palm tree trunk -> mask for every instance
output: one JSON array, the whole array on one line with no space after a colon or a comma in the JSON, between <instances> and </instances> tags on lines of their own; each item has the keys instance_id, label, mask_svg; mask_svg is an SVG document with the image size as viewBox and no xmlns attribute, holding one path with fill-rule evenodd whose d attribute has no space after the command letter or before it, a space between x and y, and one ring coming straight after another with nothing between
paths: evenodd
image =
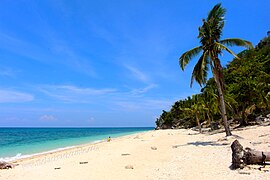
<instances>
[{"instance_id":1,"label":"palm tree trunk","mask_svg":"<svg viewBox=\"0 0 270 180\"><path fill-rule=\"evenodd\" d=\"M223 121L225 129L226 135L227 136L231 136L232 134L229 127L227 119L226 108L224 98L224 96L221 84L215 69L211 69L213 70L214 81L215 80L217 86L219 97L220 104L221 114Z\"/></svg>"},{"instance_id":2,"label":"palm tree trunk","mask_svg":"<svg viewBox=\"0 0 270 180\"><path fill-rule=\"evenodd\" d=\"M241 118L239 127L243 127L248 125L247 121L246 120L246 116L245 112L247 105L246 107L246 103L242 108Z\"/></svg>"},{"instance_id":3,"label":"palm tree trunk","mask_svg":"<svg viewBox=\"0 0 270 180\"><path fill-rule=\"evenodd\" d=\"M207 115L208 119L207 123L208 127L211 123L212 121L212 116L210 111L210 107L207 106Z\"/></svg>"},{"instance_id":4,"label":"palm tree trunk","mask_svg":"<svg viewBox=\"0 0 270 180\"><path fill-rule=\"evenodd\" d=\"M202 133L201 125L199 119L197 112L196 115L196 119L198 126L200 134L201 133Z\"/></svg>"}]
</instances>

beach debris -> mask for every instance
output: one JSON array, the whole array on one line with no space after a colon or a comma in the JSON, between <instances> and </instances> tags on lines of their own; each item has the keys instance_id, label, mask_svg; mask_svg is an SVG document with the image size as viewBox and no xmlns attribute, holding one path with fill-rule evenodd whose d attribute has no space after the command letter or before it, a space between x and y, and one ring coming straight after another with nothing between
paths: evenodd
<instances>
[{"instance_id":1,"label":"beach debris","mask_svg":"<svg viewBox=\"0 0 270 180\"><path fill-rule=\"evenodd\" d=\"M257 145L262 144L262 142L249 142L253 145Z\"/></svg>"},{"instance_id":2,"label":"beach debris","mask_svg":"<svg viewBox=\"0 0 270 180\"><path fill-rule=\"evenodd\" d=\"M87 164L89 162L79 162L79 164Z\"/></svg>"},{"instance_id":3,"label":"beach debris","mask_svg":"<svg viewBox=\"0 0 270 180\"><path fill-rule=\"evenodd\" d=\"M230 143L228 142L223 142L225 143L221 143L221 145L230 145Z\"/></svg>"},{"instance_id":4,"label":"beach debris","mask_svg":"<svg viewBox=\"0 0 270 180\"><path fill-rule=\"evenodd\" d=\"M252 173L243 171L238 171L239 174L248 175L250 175Z\"/></svg>"},{"instance_id":5,"label":"beach debris","mask_svg":"<svg viewBox=\"0 0 270 180\"><path fill-rule=\"evenodd\" d=\"M220 129L220 127L219 122L211 122L210 127L211 132L212 131Z\"/></svg>"},{"instance_id":6,"label":"beach debris","mask_svg":"<svg viewBox=\"0 0 270 180\"><path fill-rule=\"evenodd\" d=\"M10 163L6 163L8 162L1 161L0 164L0 169L11 169L15 167L17 165Z\"/></svg>"},{"instance_id":7,"label":"beach debris","mask_svg":"<svg viewBox=\"0 0 270 180\"><path fill-rule=\"evenodd\" d=\"M134 169L133 165L127 165L126 164L125 169Z\"/></svg>"},{"instance_id":8,"label":"beach debris","mask_svg":"<svg viewBox=\"0 0 270 180\"><path fill-rule=\"evenodd\" d=\"M235 139L236 137L238 138L242 138L239 136L235 136L237 137L232 136L228 136L220 138L216 141L229 141Z\"/></svg>"},{"instance_id":9,"label":"beach debris","mask_svg":"<svg viewBox=\"0 0 270 180\"><path fill-rule=\"evenodd\" d=\"M157 150L157 147L153 146L150 148L153 150Z\"/></svg>"},{"instance_id":10,"label":"beach debris","mask_svg":"<svg viewBox=\"0 0 270 180\"><path fill-rule=\"evenodd\" d=\"M58 170L62 168L60 167L57 167L53 169Z\"/></svg>"},{"instance_id":11,"label":"beach debris","mask_svg":"<svg viewBox=\"0 0 270 180\"><path fill-rule=\"evenodd\" d=\"M123 156L131 155L128 153L122 153L124 154L120 154Z\"/></svg>"},{"instance_id":12,"label":"beach debris","mask_svg":"<svg viewBox=\"0 0 270 180\"><path fill-rule=\"evenodd\" d=\"M172 148L177 148L181 146L182 145L173 145Z\"/></svg>"},{"instance_id":13,"label":"beach debris","mask_svg":"<svg viewBox=\"0 0 270 180\"><path fill-rule=\"evenodd\" d=\"M257 169L264 172L269 172L269 170L265 169L264 171L265 166L262 166Z\"/></svg>"},{"instance_id":14,"label":"beach debris","mask_svg":"<svg viewBox=\"0 0 270 180\"><path fill-rule=\"evenodd\" d=\"M232 144L231 146L232 152L232 169L236 169L238 168L243 169L246 165L253 164L261 164L265 165L265 161L270 161L270 152L266 152L253 150L247 147L248 148L243 149L243 146L237 141L239 140L235 140Z\"/></svg>"},{"instance_id":15,"label":"beach debris","mask_svg":"<svg viewBox=\"0 0 270 180\"><path fill-rule=\"evenodd\" d=\"M263 134L258 137L264 137L270 135L268 134Z\"/></svg>"}]
</instances>

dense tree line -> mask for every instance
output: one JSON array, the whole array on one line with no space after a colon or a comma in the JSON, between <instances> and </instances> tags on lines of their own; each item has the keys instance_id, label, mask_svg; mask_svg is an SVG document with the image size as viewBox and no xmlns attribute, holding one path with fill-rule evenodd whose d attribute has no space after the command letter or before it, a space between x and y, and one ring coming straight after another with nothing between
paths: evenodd
<instances>
[{"instance_id":1,"label":"dense tree line","mask_svg":"<svg viewBox=\"0 0 270 180\"><path fill-rule=\"evenodd\" d=\"M268 32L266 37L262 39L254 49L245 50L237 55L240 58L235 58L222 70L224 81L224 99L226 107L228 119L233 120L243 126L247 125L253 121L259 115L265 115L270 113L270 33ZM180 128L187 128L195 126L200 127L202 123L209 126L215 122L222 124L221 117L221 109L219 103L219 96L214 77L210 79L205 84L205 86L201 89L201 93L193 95L192 96L174 103L169 111L164 110L156 122L157 127L162 128L169 128L173 127Z\"/></svg>"}]
</instances>

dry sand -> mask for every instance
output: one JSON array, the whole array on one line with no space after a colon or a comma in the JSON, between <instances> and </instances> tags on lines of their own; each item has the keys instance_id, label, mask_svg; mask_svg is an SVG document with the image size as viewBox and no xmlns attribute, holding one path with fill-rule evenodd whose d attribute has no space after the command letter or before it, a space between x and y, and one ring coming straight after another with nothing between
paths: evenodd
<instances>
[{"instance_id":1,"label":"dry sand","mask_svg":"<svg viewBox=\"0 0 270 180\"><path fill-rule=\"evenodd\" d=\"M230 145L236 138L243 146L265 151L270 151L270 126L254 126L232 132L235 135L228 139L224 138L225 133L219 133L211 135L207 134L198 134L197 132L189 130L165 130L153 131L122 137L114 139L110 142L104 142L81 146L70 149L30 158L17 161L18 165L14 169L4 170L0 170L0 179L25 179L30 180L55 179L59 180L104 179L126 179L223 179L270 179L270 170L268 165L260 171L258 165L249 166L243 170L230 170L231 160L231 152Z\"/></svg>"}]
</instances>

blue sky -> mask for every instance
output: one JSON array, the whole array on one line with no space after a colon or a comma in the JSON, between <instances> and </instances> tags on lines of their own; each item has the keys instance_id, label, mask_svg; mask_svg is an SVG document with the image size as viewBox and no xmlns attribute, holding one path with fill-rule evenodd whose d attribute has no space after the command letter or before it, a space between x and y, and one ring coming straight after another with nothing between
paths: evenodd
<instances>
[{"instance_id":1,"label":"blue sky","mask_svg":"<svg viewBox=\"0 0 270 180\"><path fill-rule=\"evenodd\" d=\"M179 56L187 50L198 45L198 28L209 10L220 1L184 0L128 0L102 0L98 1L88 0L48 0L44 1L18 0L14 1L6 0L0 0L0 126L40 126L44 127L59 126L85 126L89 127L114 126L154 126L155 120L164 109L168 111L173 102L199 92L201 88L196 84L190 89L190 78L195 60L188 66L184 72L180 70L178 63ZM270 3L266 0L255 1L249 0L227 1L221 2L227 11L223 38L232 37L237 37L251 41L255 45L263 38L270 29L269 22ZM224 65L233 58L225 53L221 58ZM231 48L237 52L243 49Z\"/></svg>"}]
</instances>

